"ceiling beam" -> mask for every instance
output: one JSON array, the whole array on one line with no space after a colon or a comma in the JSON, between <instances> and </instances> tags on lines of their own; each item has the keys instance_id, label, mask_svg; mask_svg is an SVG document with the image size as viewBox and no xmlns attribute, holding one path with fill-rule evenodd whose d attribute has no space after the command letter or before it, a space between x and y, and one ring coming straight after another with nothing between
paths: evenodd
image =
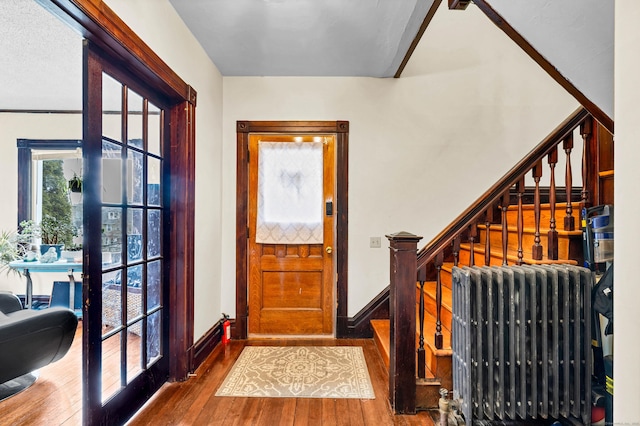
<instances>
[{"instance_id":1,"label":"ceiling beam","mask_svg":"<svg viewBox=\"0 0 640 426\"><path fill-rule=\"evenodd\" d=\"M471 1L472 0L448 0L448 5L449 9L461 10L465 10Z\"/></svg>"},{"instance_id":2,"label":"ceiling beam","mask_svg":"<svg viewBox=\"0 0 640 426\"><path fill-rule=\"evenodd\" d=\"M566 90L601 124L611 133L614 134L614 120L592 101L570 81L512 26L484 0L473 0L477 7L484 12L486 16L508 36L537 63L558 83Z\"/></svg>"},{"instance_id":3,"label":"ceiling beam","mask_svg":"<svg viewBox=\"0 0 640 426\"><path fill-rule=\"evenodd\" d=\"M419 42L427 27L431 21L436 11L440 5L442 0L434 0L423 21L416 35L402 61L398 69L394 75L394 78L399 78Z\"/></svg>"}]
</instances>

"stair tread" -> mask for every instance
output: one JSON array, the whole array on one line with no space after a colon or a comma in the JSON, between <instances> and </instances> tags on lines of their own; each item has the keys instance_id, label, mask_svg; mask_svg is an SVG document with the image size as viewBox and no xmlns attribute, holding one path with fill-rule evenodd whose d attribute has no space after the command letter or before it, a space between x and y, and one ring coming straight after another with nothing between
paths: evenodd
<instances>
[{"instance_id":1,"label":"stair tread","mask_svg":"<svg viewBox=\"0 0 640 426\"><path fill-rule=\"evenodd\" d=\"M556 202L555 205L556 205L556 209L565 208L567 203L565 202ZM579 207L581 203L580 201L572 201L571 204L573 209L579 208ZM540 203L540 205L541 209L545 209L550 208L551 204L551 203L546 202L548 203ZM533 209L534 205L533 203L523 203L522 207L524 208L528 208ZM509 209L513 208L517 209L517 204L509 204Z\"/></svg>"},{"instance_id":2,"label":"stair tread","mask_svg":"<svg viewBox=\"0 0 640 426\"><path fill-rule=\"evenodd\" d=\"M442 288L442 307L450 311L452 310L452 293L451 289L443 285ZM437 283L433 281L426 281L423 290L426 296L433 298L435 301L436 295L436 289ZM420 284L417 284L418 289Z\"/></svg>"},{"instance_id":3,"label":"stair tread","mask_svg":"<svg viewBox=\"0 0 640 426\"><path fill-rule=\"evenodd\" d=\"M451 350L450 342L451 338L451 333L446 327L442 327L443 343L443 349L436 349L432 338L435 336L435 318L426 312L425 317L424 333L425 335L424 344L434 353L443 355L447 355ZM384 352L382 355L388 357L390 352L390 321L385 319L380 320L371 320L371 324L374 331L374 335L380 343ZM416 330L416 347L418 347L419 335L419 327Z\"/></svg>"},{"instance_id":4,"label":"stair tread","mask_svg":"<svg viewBox=\"0 0 640 426\"><path fill-rule=\"evenodd\" d=\"M582 236L582 230L578 230L568 231L561 228L555 228L559 236ZM490 224L490 231L502 231L502 224L498 223ZM523 232L527 234L535 234L535 227L523 226ZM546 235L551 228L540 226L540 234ZM508 225L507 230L511 232L517 232L517 225ZM476 226L480 229L486 229L486 224L479 224Z\"/></svg>"},{"instance_id":5,"label":"stair tread","mask_svg":"<svg viewBox=\"0 0 640 426\"><path fill-rule=\"evenodd\" d=\"M374 333L374 337L381 354L383 361L388 368L389 366L390 342L390 321L387 319L380 319L378 320L371 320L370 323L373 329Z\"/></svg>"},{"instance_id":6,"label":"stair tread","mask_svg":"<svg viewBox=\"0 0 640 426\"><path fill-rule=\"evenodd\" d=\"M543 258L540 260L536 260L526 256L522 259L524 264L568 264L577 265L577 261L569 259L550 260L547 256L543 249ZM517 253L512 250L507 250L507 259L512 262L515 263L518 259ZM474 253L484 255L485 253L484 245L476 244L474 247ZM502 258L502 249L491 250L491 256ZM470 251L470 243L461 243L460 247Z\"/></svg>"}]
</instances>

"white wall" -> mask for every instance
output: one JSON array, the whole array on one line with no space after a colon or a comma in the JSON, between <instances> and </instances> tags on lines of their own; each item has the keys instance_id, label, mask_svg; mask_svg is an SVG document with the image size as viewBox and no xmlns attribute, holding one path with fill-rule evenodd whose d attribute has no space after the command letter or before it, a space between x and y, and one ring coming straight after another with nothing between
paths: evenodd
<instances>
[{"instance_id":1,"label":"white wall","mask_svg":"<svg viewBox=\"0 0 640 426\"><path fill-rule=\"evenodd\" d=\"M424 245L511 167L579 105L474 6L464 12L448 11L444 1L400 79L338 78L224 77L223 142L223 193L222 310L235 312L235 196L236 120L346 120L350 121L349 210L349 289L348 313L351 317L389 284L389 256L386 241L381 249L369 249L369 238L405 230L424 236Z\"/></svg>"},{"instance_id":2,"label":"white wall","mask_svg":"<svg viewBox=\"0 0 640 426\"><path fill-rule=\"evenodd\" d=\"M614 59L613 55L614 33L614 0L488 0L492 7L568 80L590 100L609 116L613 118Z\"/></svg>"},{"instance_id":3,"label":"white wall","mask_svg":"<svg viewBox=\"0 0 640 426\"><path fill-rule=\"evenodd\" d=\"M615 115L615 221L616 231L614 244L615 256L615 282L614 301L615 323L614 362L614 424L640 424L640 364L637 359L640 348L638 341L640 326L640 312L638 305L640 298L640 281L637 270L638 258L638 241L640 241L640 228L637 223L640 216L640 198L637 194L638 182L640 182L640 150L638 146L640 139L640 128L638 124L638 99L640 95L640 57L637 52L640 41L640 31L638 27L640 20L640 3L636 0L617 0L615 4Z\"/></svg>"},{"instance_id":4,"label":"white wall","mask_svg":"<svg viewBox=\"0 0 640 426\"><path fill-rule=\"evenodd\" d=\"M196 113L196 180L195 245L195 325L194 336L196 341L221 318L220 294L221 290L220 271L221 247L221 152L222 78L218 71L167 0L106 0L107 4L187 83L191 85L198 93Z\"/></svg>"},{"instance_id":5,"label":"white wall","mask_svg":"<svg viewBox=\"0 0 640 426\"><path fill-rule=\"evenodd\" d=\"M82 139L82 118L80 114L37 114L15 113L0 113L0 168L2 179L2 208L0 208L0 230L17 230L17 202L18 198L17 187L18 172L17 167L17 139ZM68 281L66 274L33 274L34 294L50 294L53 280ZM12 274L5 276L0 276L0 290L5 290L20 294L25 294L25 282L23 278Z\"/></svg>"}]
</instances>

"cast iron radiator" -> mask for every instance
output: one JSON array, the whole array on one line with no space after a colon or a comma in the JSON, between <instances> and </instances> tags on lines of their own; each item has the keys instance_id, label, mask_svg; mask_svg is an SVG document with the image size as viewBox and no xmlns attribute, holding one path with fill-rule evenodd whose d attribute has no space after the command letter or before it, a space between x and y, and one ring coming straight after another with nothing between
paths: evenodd
<instances>
[{"instance_id":1,"label":"cast iron radiator","mask_svg":"<svg viewBox=\"0 0 640 426\"><path fill-rule=\"evenodd\" d=\"M566 265L540 265L535 266L477 267L454 268L452 280L453 305L452 332L454 398L460 402L462 412L468 425L476 421L511 421L570 418L580 419L585 424L589 424L591 415L591 293L594 277L589 269Z\"/></svg>"}]
</instances>

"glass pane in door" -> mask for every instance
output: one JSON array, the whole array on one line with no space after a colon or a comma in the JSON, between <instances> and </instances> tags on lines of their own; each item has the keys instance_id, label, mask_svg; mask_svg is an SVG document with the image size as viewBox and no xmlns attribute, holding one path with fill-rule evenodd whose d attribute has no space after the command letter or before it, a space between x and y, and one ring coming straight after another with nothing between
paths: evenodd
<instances>
[{"instance_id":1,"label":"glass pane in door","mask_svg":"<svg viewBox=\"0 0 640 426\"><path fill-rule=\"evenodd\" d=\"M132 146L139 148L143 148L143 123L144 119L143 108L143 98L131 89L129 89L127 93L127 110L128 114L127 125L127 133L128 143Z\"/></svg>"},{"instance_id":2,"label":"glass pane in door","mask_svg":"<svg viewBox=\"0 0 640 426\"><path fill-rule=\"evenodd\" d=\"M101 353L102 359L102 403L106 402L118 392L121 388L121 372L120 368L121 362L121 350L122 332L117 332L114 334L110 335L102 341Z\"/></svg>"},{"instance_id":3,"label":"glass pane in door","mask_svg":"<svg viewBox=\"0 0 640 426\"><path fill-rule=\"evenodd\" d=\"M272 244L323 244L323 142L279 142L259 141L258 146L258 196L256 242Z\"/></svg>"},{"instance_id":4,"label":"glass pane in door","mask_svg":"<svg viewBox=\"0 0 640 426\"><path fill-rule=\"evenodd\" d=\"M162 221L164 208L162 204L162 172L164 161L162 154L163 111L149 103L147 99L125 85L117 86L108 75L104 74L104 83L121 93L126 100L120 123L124 124L119 137L115 132L103 134L102 151L102 186L101 191L102 213L102 323L103 388L102 401L106 401L135 381L162 358L162 332L164 309L162 304L163 272L161 267L163 242ZM145 150L150 136L154 138L151 145L155 150L151 153Z\"/></svg>"},{"instance_id":5,"label":"glass pane in door","mask_svg":"<svg viewBox=\"0 0 640 426\"><path fill-rule=\"evenodd\" d=\"M103 74L102 109L102 132L103 136L116 141L122 141L122 84L107 74Z\"/></svg>"},{"instance_id":6,"label":"glass pane in door","mask_svg":"<svg viewBox=\"0 0 640 426\"><path fill-rule=\"evenodd\" d=\"M162 113L160 109L150 102L148 102L148 128L147 147L147 151L151 154L160 155L160 143L162 132L161 127L162 117Z\"/></svg>"}]
</instances>

